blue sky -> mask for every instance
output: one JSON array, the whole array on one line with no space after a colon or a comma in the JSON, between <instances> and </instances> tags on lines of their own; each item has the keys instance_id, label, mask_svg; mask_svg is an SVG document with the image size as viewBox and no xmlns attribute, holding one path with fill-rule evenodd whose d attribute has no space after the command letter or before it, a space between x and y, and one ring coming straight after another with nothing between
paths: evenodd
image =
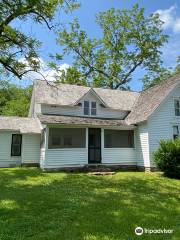
<instances>
[{"instance_id":1,"label":"blue sky","mask_svg":"<svg viewBox=\"0 0 180 240\"><path fill-rule=\"evenodd\" d=\"M141 0L137 1L131 0L81 0L81 7L78 9L67 15L63 14L56 17L56 21L61 20L65 25L75 17L78 18L82 28L87 31L88 35L94 37L98 37L100 34L100 30L95 22L95 14L101 11L104 11L112 7L119 8L131 8L134 3L139 3L140 7L145 7L145 16L157 11L160 15L162 20L165 22L164 27L164 32L169 35L169 42L162 48L164 65L167 67L171 67L175 66L176 60L178 55L180 55L180 0L173 1L171 0L160 1L156 0ZM16 27L20 27L24 32L34 34L32 35L36 37L43 43L42 47L39 52L42 60L44 64L49 61L49 54L52 54L56 52L60 52L61 50L60 46L56 45L56 41L55 40L56 36L44 26L43 27L39 25L33 23L29 20L23 23L21 22L16 22L14 23ZM137 70L133 75L132 81L130 85L132 89L138 91L142 89L142 84L139 79L143 76L142 70ZM72 63L72 59L70 55L69 57L64 58L62 62L62 67ZM29 81L25 80L25 84L29 84ZM48 73L51 74L50 70ZM19 81L16 82L19 84Z\"/></svg>"}]
</instances>

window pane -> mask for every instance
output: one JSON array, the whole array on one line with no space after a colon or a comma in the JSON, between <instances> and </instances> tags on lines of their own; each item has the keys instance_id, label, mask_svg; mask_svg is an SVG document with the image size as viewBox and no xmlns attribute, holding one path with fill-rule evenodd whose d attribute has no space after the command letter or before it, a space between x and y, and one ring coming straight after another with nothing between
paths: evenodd
<instances>
[{"instance_id":1,"label":"window pane","mask_svg":"<svg viewBox=\"0 0 180 240\"><path fill-rule=\"evenodd\" d=\"M89 108L84 108L84 115L89 115Z\"/></svg>"},{"instance_id":2,"label":"window pane","mask_svg":"<svg viewBox=\"0 0 180 240\"><path fill-rule=\"evenodd\" d=\"M14 144L20 144L21 142L21 135L15 134L14 134L12 138L13 145Z\"/></svg>"},{"instance_id":3,"label":"window pane","mask_svg":"<svg viewBox=\"0 0 180 240\"><path fill-rule=\"evenodd\" d=\"M11 156L21 156L21 151L22 135L20 134L13 134L12 136L11 151Z\"/></svg>"},{"instance_id":4,"label":"window pane","mask_svg":"<svg viewBox=\"0 0 180 240\"><path fill-rule=\"evenodd\" d=\"M96 115L96 102L91 102L91 115Z\"/></svg>"},{"instance_id":5,"label":"window pane","mask_svg":"<svg viewBox=\"0 0 180 240\"><path fill-rule=\"evenodd\" d=\"M105 148L133 148L134 146L134 132L131 130L105 130L104 133L104 142Z\"/></svg>"},{"instance_id":6,"label":"window pane","mask_svg":"<svg viewBox=\"0 0 180 240\"><path fill-rule=\"evenodd\" d=\"M84 115L89 115L89 101L84 101Z\"/></svg>"},{"instance_id":7,"label":"window pane","mask_svg":"<svg viewBox=\"0 0 180 240\"><path fill-rule=\"evenodd\" d=\"M91 102L91 108L96 108L96 102Z\"/></svg>"},{"instance_id":8,"label":"window pane","mask_svg":"<svg viewBox=\"0 0 180 240\"><path fill-rule=\"evenodd\" d=\"M96 108L92 109L91 110L91 115L96 115Z\"/></svg>"},{"instance_id":9,"label":"window pane","mask_svg":"<svg viewBox=\"0 0 180 240\"><path fill-rule=\"evenodd\" d=\"M178 135L179 133L179 131L178 126L173 126L173 134Z\"/></svg>"},{"instance_id":10,"label":"window pane","mask_svg":"<svg viewBox=\"0 0 180 240\"><path fill-rule=\"evenodd\" d=\"M175 108L179 108L180 107L179 100L175 100L174 102Z\"/></svg>"},{"instance_id":11,"label":"window pane","mask_svg":"<svg viewBox=\"0 0 180 240\"><path fill-rule=\"evenodd\" d=\"M180 116L180 109L179 108L175 108L175 116Z\"/></svg>"},{"instance_id":12,"label":"window pane","mask_svg":"<svg viewBox=\"0 0 180 240\"><path fill-rule=\"evenodd\" d=\"M86 138L86 131L85 129L75 128L51 128L50 127L49 132L48 149L63 148L85 148ZM57 145L55 144L60 143Z\"/></svg>"},{"instance_id":13,"label":"window pane","mask_svg":"<svg viewBox=\"0 0 180 240\"><path fill-rule=\"evenodd\" d=\"M180 104L179 100L175 99L174 102L175 112L175 116L180 116Z\"/></svg>"},{"instance_id":14,"label":"window pane","mask_svg":"<svg viewBox=\"0 0 180 240\"><path fill-rule=\"evenodd\" d=\"M89 101L84 101L84 106L85 108L89 108Z\"/></svg>"}]
</instances>

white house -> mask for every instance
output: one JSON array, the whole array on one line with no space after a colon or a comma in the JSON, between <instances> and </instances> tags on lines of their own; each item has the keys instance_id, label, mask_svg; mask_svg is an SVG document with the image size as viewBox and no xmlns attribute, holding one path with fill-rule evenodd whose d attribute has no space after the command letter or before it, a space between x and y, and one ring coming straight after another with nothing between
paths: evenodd
<instances>
[{"instance_id":1,"label":"white house","mask_svg":"<svg viewBox=\"0 0 180 240\"><path fill-rule=\"evenodd\" d=\"M160 84L139 93L130 91L114 90L95 88L64 84L49 83L45 81L35 81L28 118L8 117L0 117L0 167L8 167L26 164L27 165L38 165L43 169L53 169L81 167L92 165L105 165L119 167L149 169L154 168L153 159L153 152L158 148L160 139L172 139L178 137L180 125L180 75L177 75Z\"/></svg>"}]
</instances>

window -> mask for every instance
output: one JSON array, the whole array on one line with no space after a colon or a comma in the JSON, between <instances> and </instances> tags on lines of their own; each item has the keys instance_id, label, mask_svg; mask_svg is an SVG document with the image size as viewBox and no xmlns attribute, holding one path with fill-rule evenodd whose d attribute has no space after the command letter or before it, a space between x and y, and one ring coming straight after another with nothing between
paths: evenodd
<instances>
[{"instance_id":1,"label":"window","mask_svg":"<svg viewBox=\"0 0 180 240\"><path fill-rule=\"evenodd\" d=\"M49 149L68 148L85 148L86 142L86 130L82 128L50 128L49 130L48 147Z\"/></svg>"},{"instance_id":2,"label":"window","mask_svg":"<svg viewBox=\"0 0 180 240\"><path fill-rule=\"evenodd\" d=\"M104 142L105 148L133 148L134 146L134 132L131 130L105 130L104 133Z\"/></svg>"},{"instance_id":3,"label":"window","mask_svg":"<svg viewBox=\"0 0 180 240\"><path fill-rule=\"evenodd\" d=\"M14 134L12 135L11 150L11 156L21 156L21 151L22 139L22 135L20 134Z\"/></svg>"},{"instance_id":4,"label":"window","mask_svg":"<svg viewBox=\"0 0 180 240\"><path fill-rule=\"evenodd\" d=\"M89 107L89 101L84 101L84 115L89 115L90 111L89 110L90 105Z\"/></svg>"},{"instance_id":5,"label":"window","mask_svg":"<svg viewBox=\"0 0 180 240\"><path fill-rule=\"evenodd\" d=\"M91 115L96 115L96 102L91 102Z\"/></svg>"},{"instance_id":6,"label":"window","mask_svg":"<svg viewBox=\"0 0 180 240\"><path fill-rule=\"evenodd\" d=\"M180 100L176 99L174 101L175 115L176 116L180 116Z\"/></svg>"},{"instance_id":7,"label":"window","mask_svg":"<svg viewBox=\"0 0 180 240\"><path fill-rule=\"evenodd\" d=\"M173 126L173 138L174 140L178 138L179 136L179 128L176 124L176 126Z\"/></svg>"},{"instance_id":8,"label":"window","mask_svg":"<svg viewBox=\"0 0 180 240\"><path fill-rule=\"evenodd\" d=\"M97 109L96 104L97 106L96 102L92 101L94 102L91 102L91 110L90 107L90 102L88 101L84 101L84 115L88 115L92 114L90 115L95 116L97 113Z\"/></svg>"}]
</instances>

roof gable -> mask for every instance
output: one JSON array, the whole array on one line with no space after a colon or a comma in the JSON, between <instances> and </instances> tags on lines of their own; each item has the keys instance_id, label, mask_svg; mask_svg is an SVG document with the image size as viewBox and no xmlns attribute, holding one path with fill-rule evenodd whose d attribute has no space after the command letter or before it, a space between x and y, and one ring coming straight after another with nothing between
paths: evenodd
<instances>
[{"instance_id":1,"label":"roof gable","mask_svg":"<svg viewBox=\"0 0 180 240\"><path fill-rule=\"evenodd\" d=\"M177 76L172 77L165 81L159 84L144 91L143 90L135 103L133 108L131 112L126 119L126 121L130 124L135 124L141 122L146 121L151 115L160 105L180 82L180 75L175 75Z\"/></svg>"},{"instance_id":2,"label":"roof gable","mask_svg":"<svg viewBox=\"0 0 180 240\"><path fill-rule=\"evenodd\" d=\"M78 99L78 101L76 101L74 105L78 104L79 102L86 98L88 98L89 95L93 95L97 100L100 100L98 101L106 107L109 107L101 98L94 90L93 88L90 88L88 92L86 92L83 96Z\"/></svg>"}]
</instances>

